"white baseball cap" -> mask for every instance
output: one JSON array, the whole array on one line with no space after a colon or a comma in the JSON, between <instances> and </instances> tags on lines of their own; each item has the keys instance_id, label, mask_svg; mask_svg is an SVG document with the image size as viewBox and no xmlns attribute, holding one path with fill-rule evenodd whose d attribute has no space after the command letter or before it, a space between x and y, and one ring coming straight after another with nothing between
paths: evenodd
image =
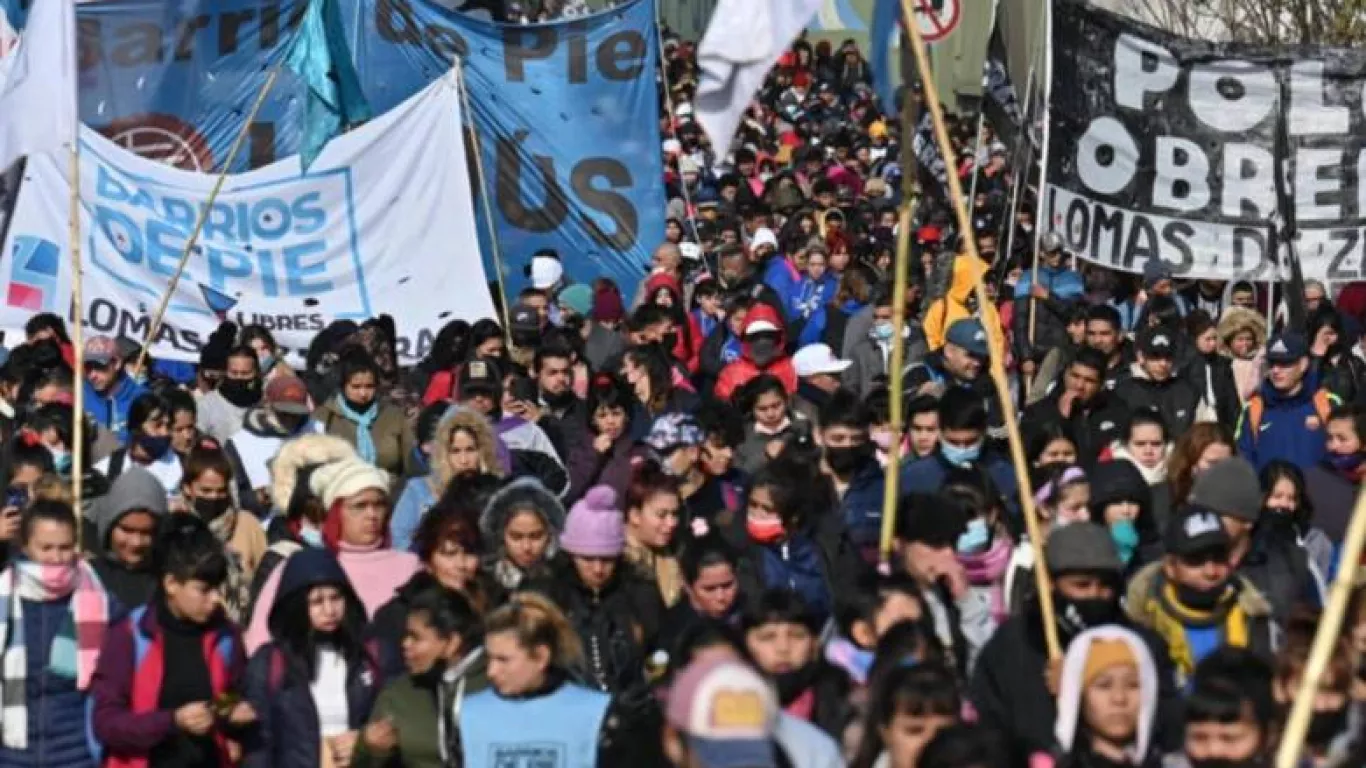
<instances>
[{"instance_id":1,"label":"white baseball cap","mask_svg":"<svg viewBox=\"0 0 1366 768\"><path fill-rule=\"evenodd\" d=\"M823 343L813 343L805 346L798 350L792 359L796 375L802 378L819 374L838 374L843 372L851 365L853 361L841 359L835 356L831 348Z\"/></svg>"}]
</instances>

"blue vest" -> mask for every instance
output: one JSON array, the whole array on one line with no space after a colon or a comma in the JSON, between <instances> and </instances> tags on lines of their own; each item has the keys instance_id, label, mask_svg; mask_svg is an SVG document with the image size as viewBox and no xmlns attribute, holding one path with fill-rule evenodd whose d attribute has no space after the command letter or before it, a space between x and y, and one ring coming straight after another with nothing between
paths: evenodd
<instances>
[{"instance_id":1,"label":"blue vest","mask_svg":"<svg viewBox=\"0 0 1366 768\"><path fill-rule=\"evenodd\" d=\"M599 737L610 699L608 695L566 682L549 695L528 699L504 699L491 689L466 698L460 712L460 734L465 768L595 768Z\"/></svg>"}]
</instances>

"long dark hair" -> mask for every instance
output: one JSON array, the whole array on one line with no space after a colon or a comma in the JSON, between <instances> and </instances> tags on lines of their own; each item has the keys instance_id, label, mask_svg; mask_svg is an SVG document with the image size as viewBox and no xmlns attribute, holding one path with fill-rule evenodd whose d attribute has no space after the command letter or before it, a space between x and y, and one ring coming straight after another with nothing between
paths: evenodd
<instances>
[{"instance_id":1,"label":"long dark hair","mask_svg":"<svg viewBox=\"0 0 1366 768\"><path fill-rule=\"evenodd\" d=\"M270 631L276 647L286 654L288 681L303 684L311 684L316 677L318 652L321 647L326 646L336 650L352 669L369 661L365 647L363 634L367 619L365 608L348 583L319 582L278 597L270 612ZM324 635L314 629L309 618L308 599L314 588L331 585L341 592L346 604L343 620L335 632Z\"/></svg>"},{"instance_id":2,"label":"long dark hair","mask_svg":"<svg viewBox=\"0 0 1366 768\"><path fill-rule=\"evenodd\" d=\"M957 717L961 708L961 698L953 672L941 665L931 663L896 667L880 680L871 693L861 742L857 755L850 765L856 768L871 768L885 748L879 731L891 723L895 716L902 713L915 716L934 716Z\"/></svg>"}]
</instances>

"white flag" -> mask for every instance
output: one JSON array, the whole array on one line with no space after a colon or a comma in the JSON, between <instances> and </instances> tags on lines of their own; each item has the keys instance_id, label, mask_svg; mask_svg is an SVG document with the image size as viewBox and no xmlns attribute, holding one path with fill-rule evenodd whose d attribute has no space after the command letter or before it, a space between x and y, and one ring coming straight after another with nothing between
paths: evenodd
<instances>
[{"instance_id":1,"label":"white flag","mask_svg":"<svg viewBox=\"0 0 1366 768\"><path fill-rule=\"evenodd\" d=\"M696 118L719 154L728 150L745 111L769 71L783 52L810 22L822 5L821 0L720 0L698 50L699 81L695 104Z\"/></svg>"},{"instance_id":2,"label":"white flag","mask_svg":"<svg viewBox=\"0 0 1366 768\"><path fill-rule=\"evenodd\" d=\"M73 0L37 0L30 9L26 26L17 39L4 40L5 35L0 35L0 170L5 169L21 157L53 151L73 141L76 134L76 20Z\"/></svg>"}]
</instances>

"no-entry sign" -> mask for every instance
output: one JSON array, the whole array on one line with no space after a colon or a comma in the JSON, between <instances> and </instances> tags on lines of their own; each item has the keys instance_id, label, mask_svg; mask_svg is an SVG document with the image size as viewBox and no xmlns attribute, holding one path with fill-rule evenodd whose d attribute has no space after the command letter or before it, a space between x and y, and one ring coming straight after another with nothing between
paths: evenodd
<instances>
[{"instance_id":1,"label":"no-entry sign","mask_svg":"<svg viewBox=\"0 0 1366 768\"><path fill-rule=\"evenodd\" d=\"M922 38L928 43L940 41L953 32L957 27L961 18L961 0L916 0L916 18Z\"/></svg>"}]
</instances>

